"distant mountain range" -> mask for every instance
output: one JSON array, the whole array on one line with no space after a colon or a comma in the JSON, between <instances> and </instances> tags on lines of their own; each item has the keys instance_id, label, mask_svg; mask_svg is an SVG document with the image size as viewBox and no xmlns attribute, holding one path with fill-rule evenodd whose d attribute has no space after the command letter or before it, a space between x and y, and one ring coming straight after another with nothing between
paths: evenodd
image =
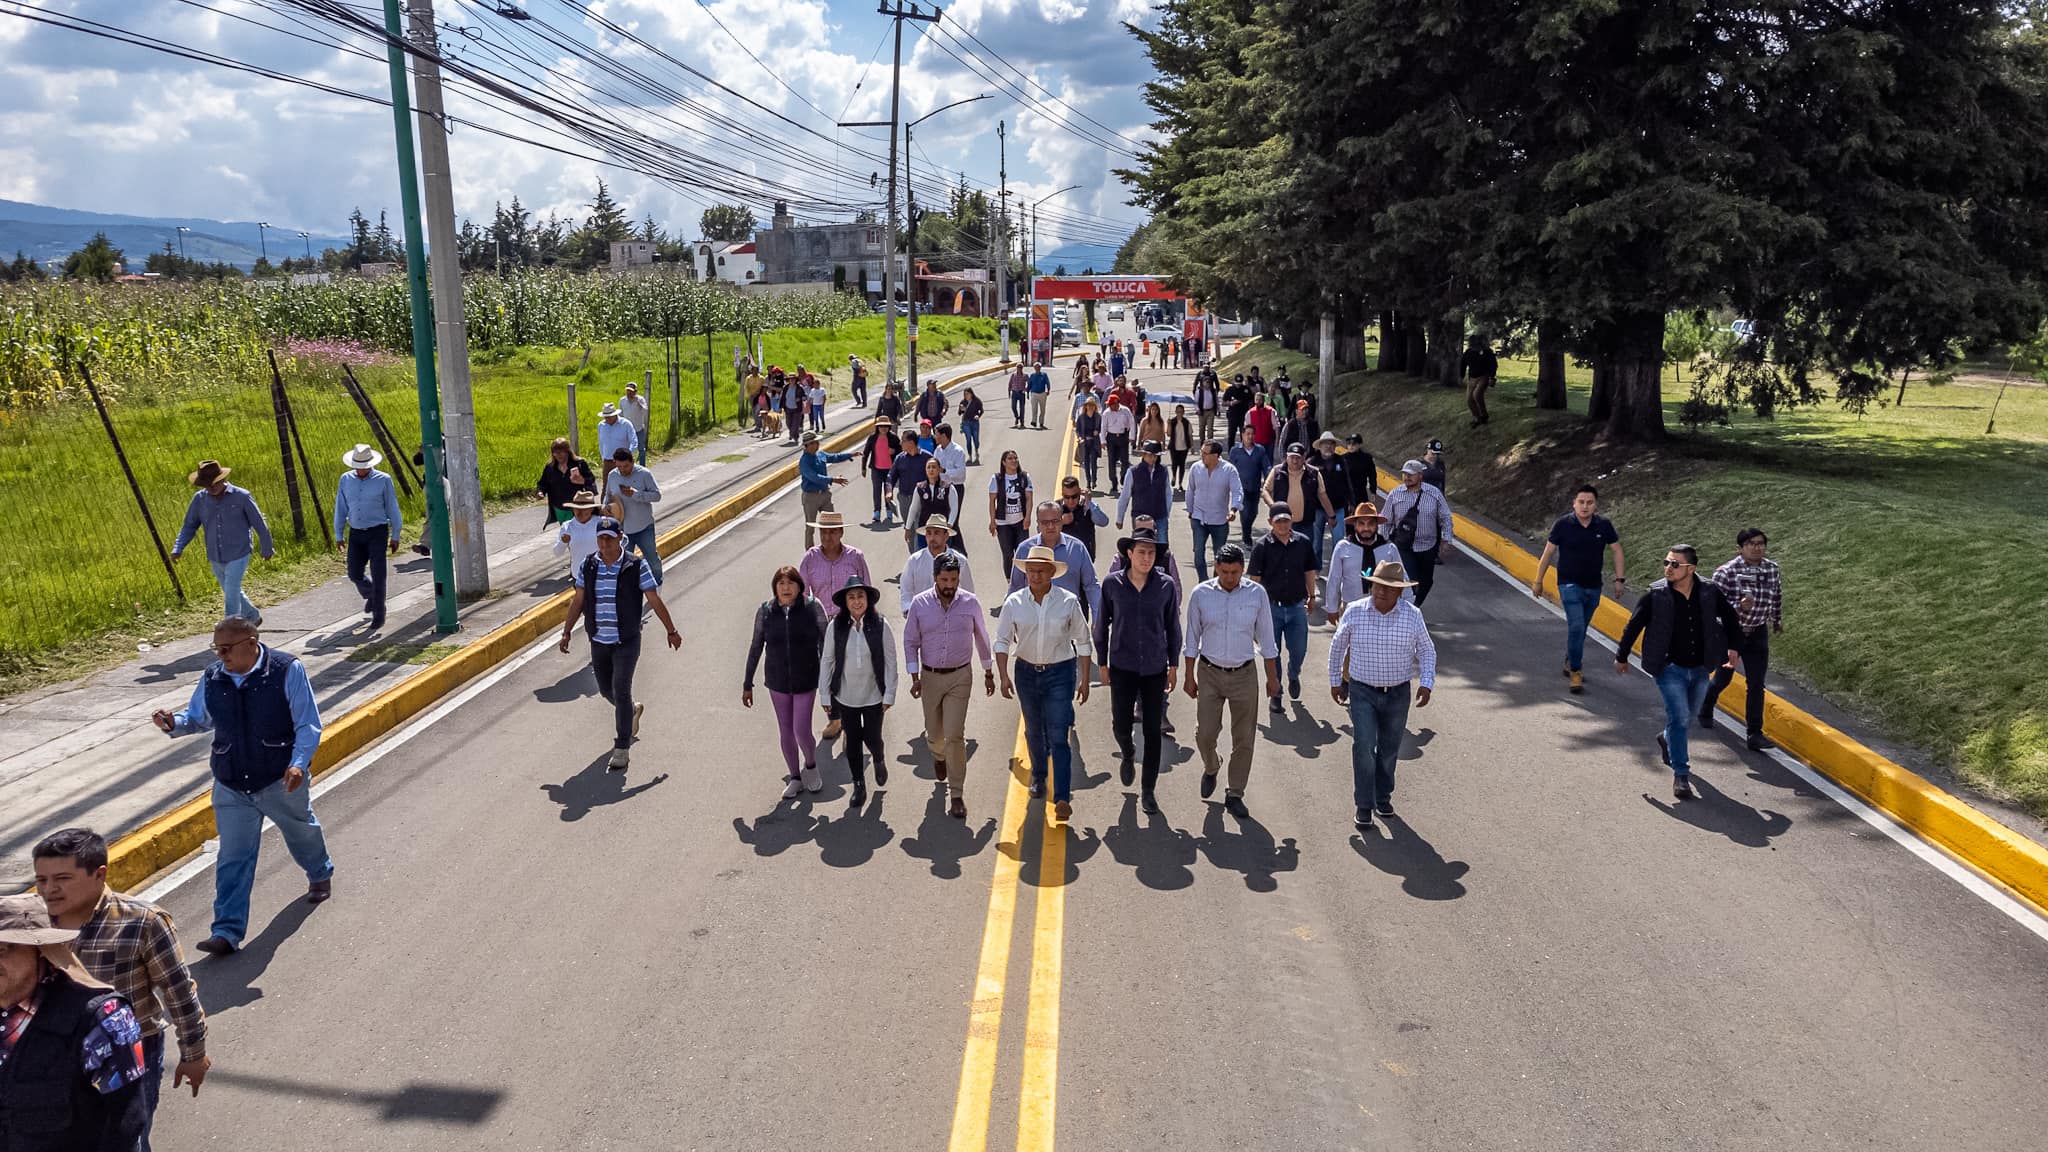
<instances>
[{"instance_id":1,"label":"distant mountain range","mask_svg":"<svg viewBox=\"0 0 2048 1152\"><path fill-rule=\"evenodd\" d=\"M166 242L177 245L179 226L191 229L184 236L184 255L206 263L220 261L248 270L263 253L265 242L272 262L307 255L307 241L297 237L298 228L275 224L267 230L267 241L260 241L257 222L233 222L194 218L147 217L73 210L0 199L0 260L10 260L18 250L48 266L57 265L92 238L94 232L104 231L113 245L123 251L132 270L138 271L150 253L161 250ZM347 236L308 231L312 255L325 248L346 246Z\"/></svg>"}]
</instances>

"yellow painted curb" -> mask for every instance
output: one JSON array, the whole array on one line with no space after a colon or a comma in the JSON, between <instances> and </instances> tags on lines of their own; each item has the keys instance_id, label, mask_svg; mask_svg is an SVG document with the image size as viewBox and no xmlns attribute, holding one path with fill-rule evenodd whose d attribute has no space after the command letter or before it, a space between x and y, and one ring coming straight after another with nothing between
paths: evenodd
<instances>
[{"instance_id":1,"label":"yellow painted curb","mask_svg":"<svg viewBox=\"0 0 2048 1152\"><path fill-rule=\"evenodd\" d=\"M462 646L456 653L374 696L325 728L310 773L315 779L338 766L358 752L468 682L558 627L572 593L566 590L541 601L511 621ZM108 881L117 890L128 891L198 849L216 833L208 788L117 839L109 848ZM793 459L773 468L737 492L658 538L657 548L662 556L671 556L739 516L797 476L797 462ZM861 442L872 426L871 420L827 437L825 449L839 452ZM956 373L940 383L943 390L1002 369L994 368Z\"/></svg>"},{"instance_id":2,"label":"yellow painted curb","mask_svg":"<svg viewBox=\"0 0 2048 1152\"><path fill-rule=\"evenodd\" d=\"M2048 849L2009 828L1965 802L1779 696L1766 691L1765 733L1789 754L1816 769L1930 843L2048 915ZM1538 558L1510 539L1454 513L1455 538L1487 557L1525 585L1535 576ZM1611 598L1603 598L1590 626L1618 642L1630 614ZM1745 697L1744 678L1738 673L1722 697L1721 711L1737 717ZM1382 469L1378 471L1383 491L1399 485L1399 478ZM1546 578L1544 591L1555 598L1555 574Z\"/></svg>"}]
</instances>

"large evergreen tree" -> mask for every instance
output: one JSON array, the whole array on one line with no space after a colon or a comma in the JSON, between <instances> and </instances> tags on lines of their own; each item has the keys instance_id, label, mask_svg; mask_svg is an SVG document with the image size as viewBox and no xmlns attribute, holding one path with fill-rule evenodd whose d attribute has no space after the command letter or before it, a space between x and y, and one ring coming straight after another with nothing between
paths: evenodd
<instances>
[{"instance_id":1,"label":"large evergreen tree","mask_svg":"<svg viewBox=\"0 0 2048 1152\"><path fill-rule=\"evenodd\" d=\"M68 256L63 265L62 273L65 279L90 280L104 283L112 281L124 264L124 253L113 246L104 232L97 232L85 245Z\"/></svg>"}]
</instances>

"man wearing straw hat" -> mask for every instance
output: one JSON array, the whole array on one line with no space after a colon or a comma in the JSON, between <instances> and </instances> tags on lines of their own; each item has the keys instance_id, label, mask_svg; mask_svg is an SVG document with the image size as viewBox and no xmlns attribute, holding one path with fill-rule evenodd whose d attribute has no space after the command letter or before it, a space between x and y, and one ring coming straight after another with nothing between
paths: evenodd
<instances>
[{"instance_id":1,"label":"man wearing straw hat","mask_svg":"<svg viewBox=\"0 0 2048 1152\"><path fill-rule=\"evenodd\" d=\"M832 487L849 483L845 477L832 477L827 469L830 464L854 459L852 452L827 452L822 450L820 437L816 431L805 431L802 436L802 452L798 461L801 510L805 521L805 548L811 548L815 542L816 521L821 512L832 509Z\"/></svg>"},{"instance_id":2,"label":"man wearing straw hat","mask_svg":"<svg viewBox=\"0 0 2048 1152\"><path fill-rule=\"evenodd\" d=\"M33 894L0 897L0 1147L21 1152L122 1152L139 1147L147 1128L142 1033L129 1004L90 975L71 950L77 931L54 928L42 900Z\"/></svg>"},{"instance_id":3,"label":"man wearing straw hat","mask_svg":"<svg viewBox=\"0 0 2048 1152\"><path fill-rule=\"evenodd\" d=\"M1426 707L1431 700L1436 668L1436 653L1419 608L1401 598L1402 591L1414 586L1398 561L1379 564L1368 579L1370 595L1347 606L1332 639L1327 669L1333 699L1349 711L1354 731L1353 761L1355 825L1360 831L1372 831L1375 812L1384 819L1394 816L1391 794L1410 704L1409 686L1415 682L1414 707Z\"/></svg>"},{"instance_id":4,"label":"man wearing straw hat","mask_svg":"<svg viewBox=\"0 0 2048 1152\"><path fill-rule=\"evenodd\" d=\"M994 648L1003 697L1019 699L1030 763L1030 796L1043 799L1050 768L1056 815L1063 819L1071 815L1071 733L1076 705L1085 704L1088 696L1093 639L1079 596L1053 583L1066 574L1068 565L1058 559L1052 547L1035 543L1018 561L1014 572L1023 578L1026 586L1008 596L1002 607Z\"/></svg>"},{"instance_id":5,"label":"man wearing straw hat","mask_svg":"<svg viewBox=\"0 0 2048 1152\"><path fill-rule=\"evenodd\" d=\"M600 409L597 435L601 464L608 476L619 448L629 449L638 460L641 439L639 430L631 420L626 418L618 405L607 401Z\"/></svg>"},{"instance_id":6,"label":"man wearing straw hat","mask_svg":"<svg viewBox=\"0 0 2048 1152\"><path fill-rule=\"evenodd\" d=\"M1333 548L1323 585L1322 604L1326 620L1334 623L1348 604L1366 596L1370 590L1364 579L1382 562L1399 562L1399 551L1378 533L1385 520L1370 501L1359 503L1344 520L1351 532ZM1413 602L1413 591L1405 588L1400 595L1403 600Z\"/></svg>"},{"instance_id":7,"label":"man wearing straw hat","mask_svg":"<svg viewBox=\"0 0 2048 1152\"><path fill-rule=\"evenodd\" d=\"M608 517L597 521L598 552L576 569L574 593L563 621L559 650L567 653L576 622L581 618L590 643L590 661L601 697L613 705L615 714L614 744L607 763L610 770L623 771L629 766L629 747L638 733L644 705L632 699L633 679L641 649L642 601L651 607L665 628L668 647L673 650L681 647L681 637L660 594L651 563L642 556L625 554L621 524Z\"/></svg>"},{"instance_id":8,"label":"man wearing straw hat","mask_svg":"<svg viewBox=\"0 0 2048 1152\"><path fill-rule=\"evenodd\" d=\"M334 502L333 533L337 550L346 553L348 576L364 599L364 612L370 616L371 631L381 628L385 619L386 556L397 554L402 534L402 517L392 476L377 469L384 457L369 445L360 443L342 457L348 470L340 477Z\"/></svg>"},{"instance_id":9,"label":"man wearing straw hat","mask_svg":"<svg viewBox=\"0 0 2048 1152\"><path fill-rule=\"evenodd\" d=\"M198 530L205 529L207 558L225 601L224 615L241 616L261 624L262 614L242 592L242 583L252 555L251 534L255 536L263 560L274 557L274 543L264 517L249 492L226 481L232 470L213 460L205 460L187 479L197 490L188 505L184 521L169 553L177 561Z\"/></svg>"},{"instance_id":10,"label":"man wearing straw hat","mask_svg":"<svg viewBox=\"0 0 2048 1152\"><path fill-rule=\"evenodd\" d=\"M959 586L971 594L975 589L966 556L951 545L952 527L943 514L934 514L928 517L923 527L927 546L913 553L907 562L899 578L899 608L907 614L913 600L923 592L934 587L938 561L949 554L959 561Z\"/></svg>"}]
</instances>

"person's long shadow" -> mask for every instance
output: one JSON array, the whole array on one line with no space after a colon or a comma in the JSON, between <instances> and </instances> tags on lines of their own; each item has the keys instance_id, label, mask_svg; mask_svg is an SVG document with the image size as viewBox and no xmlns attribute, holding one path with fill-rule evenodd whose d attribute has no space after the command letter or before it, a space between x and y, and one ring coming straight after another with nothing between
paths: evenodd
<instances>
[{"instance_id":1,"label":"person's long shadow","mask_svg":"<svg viewBox=\"0 0 2048 1152\"><path fill-rule=\"evenodd\" d=\"M168 662L142 665L141 670L148 675L137 679L136 684L146 685L176 681L209 667L215 657L210 648Z\"/></svg>"},{"instance_id":2,"label":"person's long shadow","mask_svg":"<svg viewBox=\"0 0 2048 1152\"><path fill-rule=\"evenodd\" d=\"M664 772L632 787L626 787L627 773L608 770L608 752L592 761L585 769L559 784L544 784L539 787L554 802L562 806L560 820L572 823L583 818L596 808L626 801L664 782L669 776Z\"/></svg>"},{"instance_id":3,"label":"person's long shadow","mask_svg":"<svg viewBox=\"0 0 2048 1152\"><path fill-rule=\"evenodd\" d=\"M757 856L768 857L777 856L791 848L814 839L818 822L808 795L800 794L798 798L780 801L773 810L757 818L750 827L742 817L734 816L732 822L735 833L740 842L751 847Z\"/></svg>"},{"instance_id":4,"label":"person's long shadow","mask_svg":"<svg viewBox=\"0 0 2048 1152\"><path fill-rule=\"evenodd\" d=\"M1433 729L1425 727L1417 730L1404 738L1398 759L1410 761L1422 759L1424 748L1437 736Z\"/></svg>"},{"instance_id":5,"label":"person's long shadow","mask_svg":"<svg viewBox=\"0 0 2048 1152\"><path fill-rule=\"evenodd\" d=\"M1049 800L1031 800L1020 833L1021 842L998 842L998 849L1005 857L1019 861L1021 882L1032 886L1051 887L1070 885L1078 879L1080 865L1089 861L1102 848L1102 839L1092 827L1077 832L1071 824L1053 820L1050 828L1060 844L1060 864L1057 876L1047 877L1042 875L1046 859L1045 842L1047 831L1046 819L1051 811Z\"/></svg>"},{"instance_id":6,"label":"person's long shadow","mask_svg":"<svg viewBox=\"0 0 2048 1152\"><path fill-rule=\"evenodd\" d=\"M911 857L930 861L931 875L943 879L958 879L962 874L962 863L965 858L977 855L992 841L997 828L997 821L988 817L978 831L970 831L967 821L954 819L947 814L948 790L945 784L935 784L916 835L900 842L901 849Z\"/></svg>"},{"instance_id":7,"label":"person's long shadow","mask_svg":"<svg viewBox=\"0 0 2048 1152\"><path fill-rule=\"evenodd\" d=\"M1191 867L1197 856L1195 841L1187 832L1173 827L1163 814L1149 817L1142 826L1138 819L1138 800L1134 794L1125 793L1117 823L1104 834L1103 841L1117 862L1133 869L1139 882L1154 890L1173 891L1190 887L1195 879Z\"/></svg>"},{"instance_id":8,"label":"person's long shadow","mask_svg":"<svg viewBox=\"0 0 2048 1152\"><path fill-rule=\"evenodd\" d=\"M886 846L894 837L893 829L881 817L887 790L876 789L862 808L849 810L836 820L829 816L817 816L813 837L821 849L821 861L829 866L843 868L857 867L868 863L880 849Z\"/></svg>"},{"instance_id":9,"label":"person's long shadow","mask_svg":"<svg viewBox=\"0 0 2048 1152\"><path fill-rule=\"evenodd\" d=\"M1768 848L1772 839L1787 832L1793 823L1788 816L1773 811L1756 809L1707 784L1697 773L1690 778L1700 798L1695 800L1665 802L1645 792L1644 798L1651 806L1680 821L1705 831L1723 835L1736 844L1754 848Z\"/></svg>"},{"instance_id":10,"label":"person's long shadow","mask_svg":"<svg viewBox=\"0 0 2048 1152\"><path fill-rule=\"evenodd\" d=\"M1279 716L1267 712L1264 733L1267 739L1277 744L1293 748L1300 757L1307 759L1319 759L1321 749L1342 740L1344 733L1297 703L1292 705L1287 712Z\"/></svg>"},{"instance_id":11,"label":"person's long shadow","mask_svg":"<svg viewBox=\"0 0 2048 1152\"><path fill-rule=\"evenodd\" d=\"M1396 817L1378 822L1376 827L1385 829L1385 834L1364 835L1355 833L1350 837L1350 845L1366 861L1382 871L1401 879L1403 891L1416 899L1437 901L1461 899L1468 892L1462 880L1471 867L1464 861L1447 861L1431 844L1412 829L1405 819Z\"/></svg>"},{"instance_id":12,"label":"person's long shadow","mask_svg":"<svg viewBox=\"0 0 2048 1152\"><path fill-rule=\"evenodd\" d=\"M1080 748L1071 746L1070 769L1072 788L1075 793L1092 790L1109 782L1112 778L1112 772L1106 771L1091 776L1087 769L1087 760ZM1048 765L1048 791L1050 795L1051 779L1050 762ZM1073 732L1078 735L1079 730L1077 726Z\"/></svg>"},{"instance_id":13,"label":"person's long shadow","mask_svg":"<svg viewBox=\"0 0 2048 1152\"><path fill-rule=\"evenodd\" d=\"M258 981L284 941L293 935L317 908L300 897L278 912L256 936L245 940L241 949L225 956L211 957L190 967L204 1010L210 1015L217 1015L230 1009L247 1005L263 998L264 992Z\"/></svg>"},{"instance_id":14,"label":"person's long shadow","mask_svg":"<svg viewBox=\"0 0 2048 1152\"><path fill-rule=\"evenodd\" d=\"M1225 810L1222 802L1207 802L1202 836L1194 844L1215 868L1242 873L1247 889L1256 892L1277 891L1276 873L1296 871L1299 861L1299 851L1292 836L1277 844L1269 831L1254 818L1248 817L1239 821L1239 831L1232 835L1224 818Z\"/></svg>"},{"instance_id":15,"label":"person's long shadow","mask_svg":"<svg viewBox=\"0 0 2048 1152\"><path fill-rule=\"evenodd\" d=\"M588 664L579 666L553 683L534 690L533 695L536 701L543 703L562 703L595 695L597 691L595 678Z\"/></svg>"}]
</instances>

